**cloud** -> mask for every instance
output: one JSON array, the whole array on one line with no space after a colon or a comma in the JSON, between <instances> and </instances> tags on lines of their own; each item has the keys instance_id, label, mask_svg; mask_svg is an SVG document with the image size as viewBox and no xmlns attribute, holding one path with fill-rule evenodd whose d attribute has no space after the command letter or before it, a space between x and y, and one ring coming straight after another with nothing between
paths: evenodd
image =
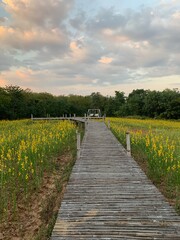
<instances>
[{"instance_id":1,"label":"cloud","mask_svg":"<svg viewBox=\"0 0 180 240\"><path fill-rule=\"evenodd\" d=\"M7 18L5 17L0 17L0 22L1 24L6 22Z\"/></svg>"},{"instance_id":2,"label":"cloud","mask_svg":"<svg viewBox=\"0 0 180 240\"><path fill-rule=\"evenodd\" d=\"M54 91L58 89L86 92L97 89L111 89L116 89L120 86L131 85L138 83L140 84L146 80L154 84L153 79L164 79L169 77L172 82L171 76L178 76L180 73L179 64L180 60L179 49L180 35L178 34L180 27L180 14L178 6L178 1L173 1L173 6L166 1L160 2L155 7L142 7L136 10L128 9L101 8L97 9L94 14L89 13L88 15L79 8L74 12L76 1L70 0L4 0L4 7L9 14L8 21L0 17L0 43L2 50L0 53L0 71L2 71L1 78L10 83L40 90L41 88Z\"/></svg>"},{"instance_id":3,"label":"cloud","mask_svg":"<svg viewBox=\"0 0 180 240\"><path fill-rule=\"evenodd\" d=\"M72 41L70 44L70 49L71 51L70 56L72 60L77 61L82 61L82 63L85 59L88 53L86 48L87 47L83 46L82 42L77 40L78 41Z\"/></svg>"},{"instance_id":4,"label":"cloud","mask_svg":"<svg viewBox=\"0 0 180 240\"><path fill-rule=\"evenodd\" d=\"M0 48L0 74L1 72L2 71L10 69L11 66L17 66L19 64L18 60L14 59L15 58L11 56L8 52L9 51L6 51L2 48Z\"/></svg>"},{"instance_id":5,"label":"cloud","mask_svg":"<svg viewBox=\"0 0 180 240\"><path fill-rule=\"evenodd\" d=\"M6 25L0 26L0 42L1 46L10 50L21 51L21 55L30 51L37 51L37 60L46 61L46 60L58 55L61 56L69 49L70 38L67 32L64 22L68 16L69 12L73 5L74 0L38 0L40 1L32 0L3 0L3 5L6 10L10 15L11 23L9 20ZM4 23L4 18L1 18L0 21Z\"/></svg>"},{"instance_id":6,"label":"cloud","mask_svg":"<svg viewBox=\"0 0 180 240\"><path fill-rule=\"evenodd\" d=\"M178 12L173 13L172 18L175 20L180 20L180 12L176 11Z\"/></svg>"},{"instance_id":7,"label":"cloud","mask_svg":"<svg viewBox=\"0 0 180 240\"><path fill-rule=\"evenodd\" d=\"M159 6L159 10L157 13L157 9L143 7L140 11L126 10L125 14L119 13L117 14L112 8L107 11L100 10L102 11L96 15L94 19L90 19L87 22L87 31L89 36L92 35L92 37L101 42L102 46L106 51L109 54L114 56L113 64L123 66L132 69L144 67L145 68L149 68L149 74L152 74L151 68L157 67L161 67L162 75L169 71L169 64L172 58L176 60L179 53L179 47L180 37L177 33L180 26L179 12L173 8L168 11L167 7ZM174 66L173 69L174 73L179 73L179 61L173 61Z\"/></svg>"},{"instance_id":8,"label":"cloud","mask_svg":"<svg viewBox=\"0 0 180 240\"><path fill-rule=\"evenodd\" d=\"M5 79L1 78L1 74L0 76L0 86L4 86L8 84L7 83Z\"/></svg>"},{"instance_id":9,"label":"cloud","mask_svg":"<svg viewBox=\"0 0 180 240\"><path fill-rule=\"evenodd\" d=\"M31 30L29 30L21 31L20 29L16 29L11 27L8 27L0 26L0 39L1 45L2 45L16 49L19 49L27 51L32 50L39 50L45 48L49 49L57 48L55 49L61 48L65 48L67 39L67 36L59 29L49 29L49 31L42 29L35 28Z\"/></svg>"},{"instance_id":10,"label":"cloud","mask_svg":"<svg viewBox=\"0 0 180 240\"><path fill-rule=\"evenodd\" d=\"M102 57L97 61L104 64L108 64L112 62L113 60L113 58L102 56L104 57Z\"/></svg>"},{"instance_id":11,"label":"cloud","mask_svg":"<svg viewBox=\"0 0 180 240\"><path fill-rule=\"evenodd\" d=\"M20 28L25 28L29 27L30 28L34 26L48 27L58 27L66 17L73 4L74 0L45 0L47 1L41 0L3 0L4 5L5 3L5 8L8 13L10 13L14 20L14 25L19 27Z\"/></svg>"}]
</instances>

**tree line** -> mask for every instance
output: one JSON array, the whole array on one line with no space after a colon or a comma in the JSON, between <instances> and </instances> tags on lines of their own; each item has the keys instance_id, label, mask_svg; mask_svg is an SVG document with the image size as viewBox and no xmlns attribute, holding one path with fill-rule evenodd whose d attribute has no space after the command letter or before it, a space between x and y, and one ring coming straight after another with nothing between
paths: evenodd
<instances>
[{"instance_id":1,"label":"tree line","mask_svg":"<svg viewBox=\"0 0 180 240\"><path fill-rule=\"evenodd\" d=\"M30 118L31 114L35 117L45 117L48 115L56 117L62 116L65 114L76 114L76 116L84 116L88 109L93 108L101 109L102 115L118 117L133 116L137 116L154 118L173 119L180 119L180 92L176 89L166 89L162 91L154 91L139 89L133 90L127 97L123 91L115 91L115 96L103 96L98 92L94 92L90 95L86 96L76 95L62 96L55 96L47 92L37 93L33 92L29 89L25 89L25 90L18 86L11 86L0 87L0 119L15 119Z\"/></svg>"}]
</instances>

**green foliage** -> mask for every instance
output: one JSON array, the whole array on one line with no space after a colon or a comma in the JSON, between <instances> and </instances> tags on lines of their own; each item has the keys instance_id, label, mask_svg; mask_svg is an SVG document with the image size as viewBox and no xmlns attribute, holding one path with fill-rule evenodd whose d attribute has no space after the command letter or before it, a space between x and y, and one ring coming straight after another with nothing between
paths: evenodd
<instances>
[{"instance_id":1,"label":"green foliage","mask_svg":"<svg viewBox=\"0 0 180 240\"><path fill-rule=\"evenodd\" d=\"M98 92L94 92L88 96L73 95L65 96L54 96L48 93L35 93L28 89L24 90L17 86L7 86L4 88L0 88L0 119L15 119L30 118L32 113L35 117L57 116L62 116L65 114L70 115L76 114L76 116L84 116L89 108L100 108L102 115L119 117L126 116L140 116L153 118L174 119L180 119L180 92L176 89L171 90L166 88L163 92L140 89L133 90L127 98L123 92L119 91L115 91L115 96L103 96Z\"/></svg>"}]
</instances>

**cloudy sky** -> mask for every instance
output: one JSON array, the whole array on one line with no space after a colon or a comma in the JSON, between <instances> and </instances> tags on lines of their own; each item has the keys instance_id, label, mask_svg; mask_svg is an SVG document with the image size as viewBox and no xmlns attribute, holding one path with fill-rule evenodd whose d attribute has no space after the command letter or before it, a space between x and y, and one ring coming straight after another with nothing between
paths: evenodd
<instances>
[{"instance_id":1,"label":"cloudy sky","mask_svg":"<svg viewBox=\"0 0 180 240\"><path fill-rule=\"evenodd\" d=\"M0 86L11 85L17 85L23 88L29 88L36 92L47 92L57 95L65 94L63 95L74 94L87 95L93 92L100 92L104 95L114 95L114 91L124 91L127 95L134 89L142 88L153 90L162 90L166 88L180 88L180 0L58 0L0 0Z\"/></svg>"}]
</instances>

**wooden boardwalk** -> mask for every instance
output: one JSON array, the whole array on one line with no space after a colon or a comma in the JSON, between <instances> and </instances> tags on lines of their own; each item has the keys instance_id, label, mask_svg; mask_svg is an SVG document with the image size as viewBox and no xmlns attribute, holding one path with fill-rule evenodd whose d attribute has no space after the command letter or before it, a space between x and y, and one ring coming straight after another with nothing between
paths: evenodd
<instances>
[{"instance_id":1,"label":"wooden boardwalk","mask_svg":"<svg viewBox=\"0 0 180 240\"><path fill-rule=\"evenodd\" d=\"M126 152L113 135L107 128L104 123L96 122L90 122L82 144L81 155L74 166L72 174L66 190L52 235L51 240L96 240L101 239L106 240L121 239L132 240L139 239L143 240L150 239L180 240L180 217L179 217L157 189L147 178L143 172L132 158L127 156Z\"/></svg>"}]
</instances>

